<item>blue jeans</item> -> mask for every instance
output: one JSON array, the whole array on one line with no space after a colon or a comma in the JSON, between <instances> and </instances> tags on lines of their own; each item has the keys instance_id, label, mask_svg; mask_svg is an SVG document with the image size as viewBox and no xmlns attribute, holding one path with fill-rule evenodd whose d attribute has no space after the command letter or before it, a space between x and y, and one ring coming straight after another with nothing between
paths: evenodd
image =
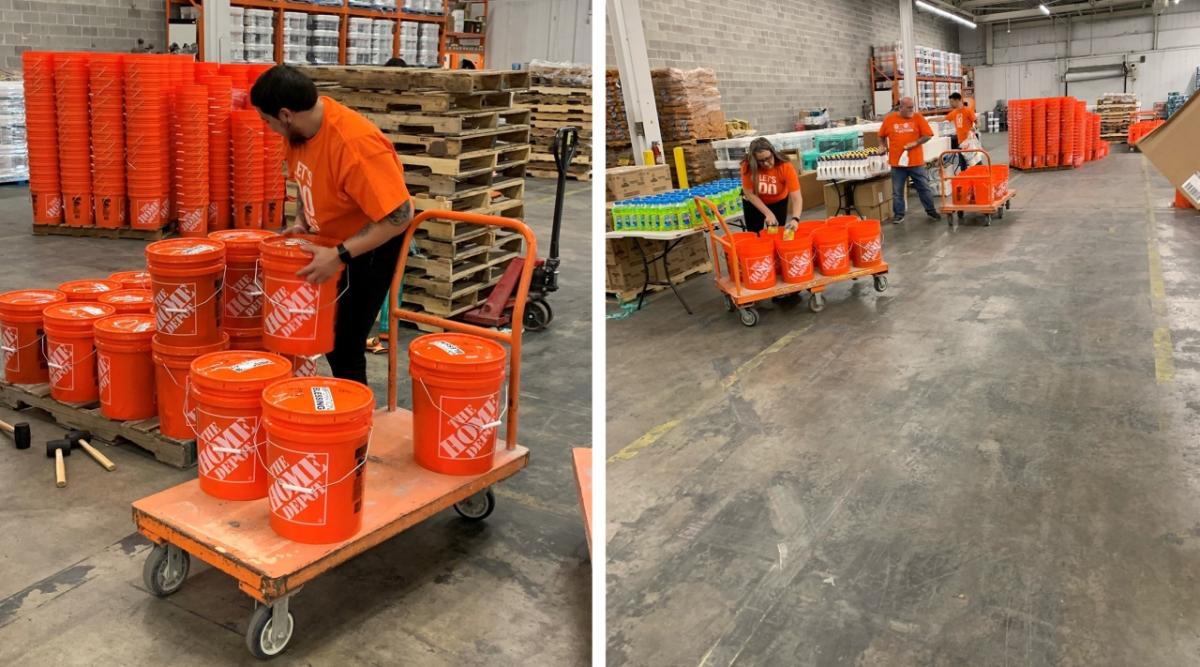
<instances>
[{"instance_id":1,"label":"blue jeans","mask_svg":"<svg viewBox=\"0 0 1200 667\"><path fill-rule=\"evenodd\" d=\"M893 166L891 174L893 187L893 213L898 218L905 214L906 204L904 197L906 180L911 178L919 196L921 202L927 214L933 217L940 217L934 202L933 195L927 180L925 167L922 165L914 167L901 167Z\"/></svg>"}]
</instances>

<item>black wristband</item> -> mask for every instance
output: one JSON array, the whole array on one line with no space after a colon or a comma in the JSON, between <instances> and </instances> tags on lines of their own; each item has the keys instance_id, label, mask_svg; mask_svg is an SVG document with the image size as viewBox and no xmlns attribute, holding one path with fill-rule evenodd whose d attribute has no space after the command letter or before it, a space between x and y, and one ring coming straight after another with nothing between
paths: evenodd
<instances>
[{"instance_id":1,"label":"black wristband","mask_svg":"<svg viewBox=\"0 0 1200 667\"><path fill-rule=\"evenodd\" d=\"M344 243L340 243L336 248L339 258L343 264L348 265L353 258L349 250L345 247Z\"/></svg>"}]
</instances>

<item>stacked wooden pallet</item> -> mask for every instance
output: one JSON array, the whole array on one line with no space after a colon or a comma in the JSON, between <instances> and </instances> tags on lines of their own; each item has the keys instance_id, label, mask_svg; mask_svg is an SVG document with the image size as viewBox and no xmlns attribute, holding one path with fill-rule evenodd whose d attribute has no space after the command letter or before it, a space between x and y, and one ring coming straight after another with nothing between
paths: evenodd
<instances>
[{"instance_id":1,"label":"stacked wooden pallet","mask_svg":"<svg viewBox=\"0 0 1200 667\"><path fill-rule=\"evenodd\" d=\"M1120 93L1106 93L1096 103L1096 113L1100 115L1101 129L1101 139L1123 141L1127 138L1128 130L1133 114L1139 110L1139 101L1136 94Z\"/></svg>"},{"instance_id":2,"label":"stacked wooden pallet","mask_svg":"<svg viewBox=\"0 0 1200 667\"><path fill-rule=\"evenodd\" d=\"M557 178L557 170L552 149L552 143L556 132L561 128L571 126L579 128L579 148L568 170L568 176L581 181L590 180L592 158L592 106L590 66L570 66L535 62L530 64L531 84L530 92L519 95L517 101L531 110L532 148L528 174L537 177Z\"/></svg>"},{"instance_id":3,"label":"stacked wooden pallet","mask_svg":"<svg viewBox=\"0 0 1200 667\"><path fill-rule=\"evenodd\" d=\"M514 105L515 95L529 89L529 72L474 70L422 70L376 67L312 67L305 70L319 85L321 93L357 110L376 124L393 144L405 168L405 180L417 211L436 210L476 212L520 219L524 217L524 181L530 156L530 110ZM408 305L440 317L453 318L476 307L487 296L513 258L523 252L521 235L496 228L446 220L424 223L413 240L419 255L409 258L402 299Z\"/></svg>"},{"instance_id":4,"label":"stacked wooden pallet","mask_svg":"<svg viewBox=\"0 0 1200 667\"><path fill-rule=\"evenodd\" d=\"M606 116L606 165L619 166L632 164L631 139L624 102L622 85L617 69L606 69L606 98L605 102Z\"/></svg>"}]
</instances>

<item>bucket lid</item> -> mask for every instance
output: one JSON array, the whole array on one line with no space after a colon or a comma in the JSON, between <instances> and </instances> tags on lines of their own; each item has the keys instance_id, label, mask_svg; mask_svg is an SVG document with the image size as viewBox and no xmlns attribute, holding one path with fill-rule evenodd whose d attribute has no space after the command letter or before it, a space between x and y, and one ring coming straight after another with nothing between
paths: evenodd
<instances>
[{"instance_id":1,"label":"bucket lid","mask_svg":"<svg viewBox=\"0 0 1200 667\"><path fill-rule=\"evenodd\" d=\"M156 355L192 359L207 353L216 352L228 349L229 343L229 336L222 331L220 342L196 346L180 346L164 344L157 333L154 337L152 343L153 350Z\"/></svg>"},{"instance_id":2,"label":"bucket lid","mask_svg":"<svg viewBox=\"0 0 1200 667\"><path fill-rule=\"evenodd\" d=\"M374 409L374 395L370 388L354 381L322 377L303 377L281 380L270 385L262 392L264 414L293 423L326 425L351 422L369 418Z\"/></svg>"},{"instance_id":3,"label":"bucket lid","mask_svg":"<svg viewBox=\"0 0 1200 667\"><path fill-rule=\"evenodd\" d=\"M132 270L113 273L108 278L108 280L117 282L123 285L129 283L140 283L149 284L151 280L150 273L144 270Z\"/></svg>"},{"instance_id":4,"label":"bucket lid","mask_svg":"<svg viewBox=\"0 0 1200 667\"><path fill-rule=\"evenodd\" d=\"M200 356L193 360L191 366L191 375L193 383L198 387L214 390L229 390L242 391L253 389L259 391L268 384L290 376L292 371L292 364L286 359L279 355L266 352L250 351L221 351Z\"/></svg>"},{"instance_id":5,"label":"bucket lid","mask_svg":"<svg viewBox=\"0 0 1200 667\"><path fill-rule=\"evenodd\" d=\"M115 307L98 303L82 302L70 302L68 303L57 303L46 307L43 311L44 317L48 320L57 320L61 322L88 322L115 314Z\"/></svg>"},{"instance_id":6,"label":"bucket lid","mask_svg":"<svg viewBox=\"0 0 1200 667\"><path fill-rule=\"evenodd\" d=\"M310 243L318 245L329 245L325 241L314 235L297 234L286 236L277 236L261 240L259 247L263 255L281 259L306 260L311 260L311 254L302 249L303 243Z\"/></svg>"},{"instance_id":7,"label":"bucket lid","mask_svg":"<svg viewBox=\"0 0 1200 667\"><path fill-rule=\"evenodd\" d=\"M440 370L452 370L457 373L473 371L487 372L503 369L507 356L507 350L498 343L475 335L458 333L438 333L419 336L410 343L409 350L410 363L429 369Z\"/></svg>"},{"instance_id":8,"label":"bucket lid","mask_svg":"<svg viewBox=\"0 0 1200 667\"><path fill-rule=\"evenodd\" d=\"M98 295L106 292L110 292L119 290L123 287L119 282L103 279L84 279L65 282L59 285L58 290L68 295Z\"/></svg>"},{"instance_id":9,"label":"bucket lid","mask_svg":"<svg viewBox=\"0 0 1200 667\"><path fill-rule=\"evenodd\" d=\"M880 221L871 219L864 219L852 223L847 227L849 235L851 238L876 236L880 233L881 227Z\"/></svg>"},{"instance_id":10,"label":"bucket lid","mask_svg":"<svg viewBox=\"0 0 1200 667\"><path fill-rule=\"evenodd\" d=\"M123 340L140 340L152 338L155 334L155 317L145 314L123 314L110 316L97 320L94 326L97 333L103 333L103 338Z\"/></svg>"},{"instance_id":11,"label":"bucket lid","mask_svg":"<svg viewBox=\"0 0 1200 667\"><path fill-rule=\"evenodd\" d=\"M280 235L272 230L250 229L231 229L217 231L210 233L208 238L220 241L226 244L227 251L231 253L236 252L250 252L258 255L260 241Z\"/></svg>"},{"instance_id":12,"label":"bucket lid","mask_svg":"<svg viewBox=\"0 0 1200 667\"><path fill-rule=\"evenodd\" d=\"M848 239L848 233L846 227L836 226L827 226L823 228L815 230L812 234L814 242L818 244L827 243L846 242Z\"/></svg>"},{"instance_id":13,"label":"bucket lid","mask_svg":"<svg viewBox=\"0 0 1200 667\"><path fill-rule=\"evenodd\" d=\"M124 289L113 292L106 293L99 296L98 301L105 304L120 304L124 305L135 304L153 304L153 292L148 289Z\"/></svg>"},{"instance_id":14,"label":"bucket lid","mask_svg":"<svg viewBox=\"0 0 1200 667\"><path fill-rule=\"evenodd\" d=\"M159 241L149 244L145 251L149 262L172 265L189 264L201 264L223 259L225 251L224 243L218 240L202 238L178 238Z\"/></svg>"},{"instance_id":15,"label":"bucket lid","mask_svg":"<svg viewBox=\"0 0 1200 667\"><path fill-rule=\"evenodd\" d=\"M38 313L42 312L48 304L65 302L67 297L63 292L57 290L41 289L28 289L6 292L0 295L0 311Z\"/></svg>"}]
</instances>

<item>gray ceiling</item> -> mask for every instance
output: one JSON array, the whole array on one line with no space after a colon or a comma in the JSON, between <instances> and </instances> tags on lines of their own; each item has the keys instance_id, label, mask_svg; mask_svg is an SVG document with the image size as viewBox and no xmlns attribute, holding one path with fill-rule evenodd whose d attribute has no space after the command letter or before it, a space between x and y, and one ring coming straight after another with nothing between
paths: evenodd
<instances>
[{"instance_id":1,"label":"gray ceiling","mask_svg":"<svg viewBox=\"0 0 1200 667\"><path fill-rule=\"evenodd\" d=\"M1043 20L1047 17L1039 8L1039 0L925 0L931 4L953 10L979 23L991 23L1005 21ZM1124 14L1143 12L1147 14L1162 11L1171 6L1171 0L1046 0L1045 4L1050 8L1053 17L1073 17L1120 12Z\"/></svg>"}]
</instances>

